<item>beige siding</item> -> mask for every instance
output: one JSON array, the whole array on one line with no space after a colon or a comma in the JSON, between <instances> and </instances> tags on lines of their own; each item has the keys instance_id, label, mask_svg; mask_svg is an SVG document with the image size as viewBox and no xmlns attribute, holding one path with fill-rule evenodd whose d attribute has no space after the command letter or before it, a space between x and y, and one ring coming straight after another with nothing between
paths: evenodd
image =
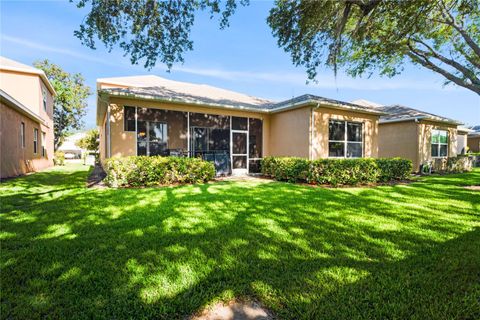
<instances>
[{"instance_id":1,"label":"beige siding","mask_svg":"<svg viewBox=\"0 0 480 320\"><path fill-rule=\"evenodd\" d=\"M363 123L363 149L364 157L378 157L378 116L327 108L321 108L317 109L314 109L314 125L312 147L312 159L327 158L328 156L329 119L337 120L357 122Z\"/></svg>"},{"instance_id":2,"label":"beige siding","mask_svg":"<svg viewBox=\"0 0 480 320\"><path fill-rule=\"evenodd\" d=\"M431 133L433 129L447 130L449 143L448 156L452 157L456 156L457 146L457 131L456 126L443 124L432 122L418 122L411 121L407 122L402 122L386 123L380 124L379 137L379 157L400 157L410 159L413 164L413 169L415 172L419 170L420 166L424 163L432 160L431 151Z\"/></svg>"},{"instance_id":3,"label":"beige siding","mask_svg":"<svg viewBox=\"0 0 480 320\"><path fill-rule=\"evenodd\" d=\"M34 121L14 109L9 105L2 104L0 115L2 136L0 156L1 168L0 176L7 177L24 174L28 172L39 170L47 167L53 165L54 149L53 98L52 94L45 85L39 75L5 70L2 69L0 73L0 88L8 94L41 118L45 122L41 124ZM24 122L26 126L26 148L22 149L20 143L20 122ZM39 129L38 138L38 153L33 155L33 128ZM46 93L47 107L45 112L43 105L43 93ZM45 146L46 152L46 156L42 158L42 146ZM46 135L43 141L43 131Z\"/></svg>"},{"instance_id":4,"label":"beige siding","mask_svg":"<svg viewBox=\"0 0 480 320\"><path fill-rule=\"evenodd\" d=\"M406 122L383 123L379 125L379 157L384 158L399 157L411 160L413 164L414 171L417 171L419 166L419 149L418 128L418 124L413 121Z\"/></svg>"},{"instance_id":5,"label":"beige siding","mask_svg":"<svg viewBox=\"0 0 480 320\"><path fill-rule=\"evenodd\" d=\"M284 156L309 158L310 143L309 143L311 107L305 107L303 108L295 109L278 113L272 114L270 124L270 155L275 156Z\"/></svg>"},{"instance_id":6,"label":"beige siding","mask_svg":"<svg viewBox=\"0 0 480 320\"><path fill-rule=\"evenodd\" d=\"M53 165L53 143L48 143L49 135L48 136L49 128L42 125L21 114L5 104L1 103L0 106L0 178L12 177L34 171L40 170ZM38 145L37 152L35 155L33 146L34 128L38 129ZM47 133L46 154L45 158L42 155L42 144L45 143L42 139L42 132ZM23 148L21 144L21 122L25 123L25 147Z\"/></svg>"}]
</instances>

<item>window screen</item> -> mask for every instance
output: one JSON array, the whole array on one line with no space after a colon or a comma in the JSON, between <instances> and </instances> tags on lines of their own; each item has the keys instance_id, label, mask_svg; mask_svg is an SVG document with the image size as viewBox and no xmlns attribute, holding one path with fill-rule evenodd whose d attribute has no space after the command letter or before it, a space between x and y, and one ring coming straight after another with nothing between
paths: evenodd
<instances>
[{"instance_id":1,"label":"window screen","mask_svg":"<svg viewBox=\"0 0 480 320\"><path fill-rule=\"evenodd\" d=\"M131 107L125 106L124 109L124 131L136 131L135 122L135 107Z\"/></svg>"}]
</instances>

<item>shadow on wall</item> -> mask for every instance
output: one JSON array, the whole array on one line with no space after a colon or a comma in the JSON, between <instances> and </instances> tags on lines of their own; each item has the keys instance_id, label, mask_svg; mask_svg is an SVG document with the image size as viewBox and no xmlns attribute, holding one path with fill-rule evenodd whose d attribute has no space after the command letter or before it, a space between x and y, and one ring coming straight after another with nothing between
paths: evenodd
<instances>
[{"instance_id":1,"label":"shadow on wall","mask_svg":"<svg viewBox=\"0 0 480 320\"><path fill-rule=\"evenodd\" d=\"M478 176L466 175L460 180L439 177L435 185L418 183L414 185L364 189L321 189L275 182L258 184L223 182L202 185L144 189L84 189L86 172L70 171L40 173L10 182L8 187L16 191L0 193L2 233L2 292L3 316L15 318L43 317L60 318L76 315L80 318L179 318L189 315L217 299L226 300L237 297L256 297L281 318L373 318L377 317L416 318L444 318L463 317L450 308L455 303L466 305L465 315L475 315L478 300L471 299L479 275L480 255L480 229L471 227L478 224L479 201L471 192L453 185L478 180ZM455 203L441 203L447 197Z\"/></svg>"}]
</instances>

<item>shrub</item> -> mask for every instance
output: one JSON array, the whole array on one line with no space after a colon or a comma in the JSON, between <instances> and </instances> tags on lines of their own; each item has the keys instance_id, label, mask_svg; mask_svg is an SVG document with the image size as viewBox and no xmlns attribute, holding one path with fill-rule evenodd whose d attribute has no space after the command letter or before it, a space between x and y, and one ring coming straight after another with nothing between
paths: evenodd
<instances>
[{"instance_id":1,"label":"shrub","mask_svg":"<svg viewBox=\"0 0 480 320\"><path fill-rule=\"evenodd\" d=\"M54 154L54 164L58 166L63 166L65 163L65 156L64 152L60 151L56 151Z\"/></svg>"},{"instance_id":2,"label":"shrub","mask_svg":"<svg viewBox=\"0 0 480 320\"><path fill-rule=\"evenodd\" d=\"M379 171L374 159L322 159L311 161L311 168L308 177L308 182L318 184L330 184L334 186L341 185L353 185L374 183L378 181Z\"/></svg>"},{"instance_id":3,"label":"shrub","mask_svg":"<svg viewBox=\"0 0 480 320\"><path fill-rule=\"evenodd\" d=\"M293 182L306 180L308 174L309 166L309 161L305 159L301 158L287 157L278 158L272 157L266 157L262 163L262 173L267 176L274 177L278 180Z\"/></svg>"},{"instance_id":4,"label":"shrub","mask_svg":"<svg viewBox=\"0 0 480 320\"><path fill-rule=\"evenodd\" d=\"M473 157L467 156L459 156L455 157L452 157L448 158L447 163L447 172L453 173L457 173L468 172L472 170L473 164Z\"/></svg>"},{"instance_id":5,"label":"shrub","mask_svg":"<svg viewBox=\"0 0 480 320\"><path fill-rule=\"evenodd\" d=\"M110 158L105 161L104 166L107 175L105 181L107 185L114 187L139 186L147 186L166 185L178 183L196 183L210 181L215 175L215 169L213 164L198 158L190 158L170 157L154 156L150 157L144 156L129 156L131 157Z\"/></svg>"},{"instance_id":6,"label":"shrub","mask_svg":"<svg viewBox=\"0 0 480 320\"><path fill-rule=\"evenodd\" d=\"M384 182L395 180L404 180L408 178L411 173L413 168L412 163L410 160L399 158L380 158L375 160L380 170L379 181Z\"/></svg>"},{"instance_id":7,"label":"shrub","mask_svg":"<svg viewBox=\"0 0 480 320\"><path fill-rule=\"evenodd\" d=\"M412 169L412 161L398 158L388 159L372 159L368 158L356 159L330 159L308 160L300 158L267 157L262 160L262 173L277 180L290 182L303 181L314 184L347 185L369 184L379 182L386 182L394 180L402 180L408 178Z\"/></svg>"}]
</instances>

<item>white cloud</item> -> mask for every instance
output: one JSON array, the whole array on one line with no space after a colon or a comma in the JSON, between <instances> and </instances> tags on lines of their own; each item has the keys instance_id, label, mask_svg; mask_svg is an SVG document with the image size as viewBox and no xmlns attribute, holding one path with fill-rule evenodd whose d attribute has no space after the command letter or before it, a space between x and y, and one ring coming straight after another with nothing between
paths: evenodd
<instances>
[{"instance_id":1,"label":"white cloud","mask_svg":"<svg viewBox=\"0 0 480 320\"><path fill-rule=\"evenodd\" d=\"M1 40L19 45L25 47L42 51L56 53L83 60L108 65L116 66L117 64L108 61L103 59L97 58L94 54L90 55L81 53L67 49L50 46L46 45L36 42L25 39L2 34L0 37Z\"/></svg>"}]
</instances>

